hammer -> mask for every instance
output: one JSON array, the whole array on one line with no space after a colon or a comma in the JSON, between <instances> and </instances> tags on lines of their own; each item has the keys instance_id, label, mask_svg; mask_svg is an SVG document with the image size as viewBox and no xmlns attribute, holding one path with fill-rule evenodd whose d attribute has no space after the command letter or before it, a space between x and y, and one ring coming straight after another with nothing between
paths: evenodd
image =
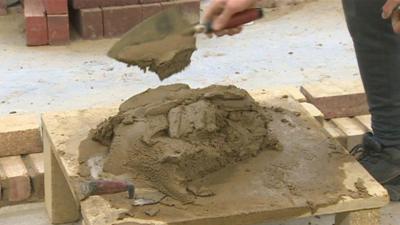
<instances>
[{"instance_id":1,"label":"hammer","mask_svg":"<svg viewBox=\"0 0 400 225\"><path fill-rule=\"evenodd\" d=\"M89 197L89 196L98 195L113 194L117 193L128 192L128 197L129 199L133 199L135 195L135 188L133 184L129 182L125 181L105 180L93 180L91 181L82 183L80 186L81 192L84 198L82 199L85 199Z\"/></svg>"}]
</instances>

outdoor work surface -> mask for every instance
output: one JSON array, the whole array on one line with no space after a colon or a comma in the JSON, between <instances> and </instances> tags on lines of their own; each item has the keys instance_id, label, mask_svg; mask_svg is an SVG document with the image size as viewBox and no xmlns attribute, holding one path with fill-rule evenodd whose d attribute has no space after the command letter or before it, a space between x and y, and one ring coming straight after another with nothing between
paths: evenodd
<instances>
[{"instance_id":1,"label":"outdoor work surface","mask_svg":"<svg viewBox=\"0 0 400 225\"><path fill-rule=\"evenodd\" d=\"M53 223L61 223L72 222L80 218L80 211L86 225L121 224L128 225L149 224L222 225L242 225L327 214L336 214L336 225L354 224L379 225L379 209L388 203L387 193L341 146L325 136L316 123L305 113L297 102L286 96L272 97L267 94L259 94L256 99L273 117L268 127L282 146L282 150L266 150L251 158L228 166L198 181L210 184L207 188L212 191L214 195L196 198L195 204L182 204L167 197L158 204L139 207L134 206L125 193L90 197L81 202L79 200L79 184L82 180L79 174L78 149L80 142L86 138L89 130L95 128L98 124L116 113L118 109L92 109L77 111L43 114L42 119L46 172L46 206Z\"/></svg>"}]
</instances>

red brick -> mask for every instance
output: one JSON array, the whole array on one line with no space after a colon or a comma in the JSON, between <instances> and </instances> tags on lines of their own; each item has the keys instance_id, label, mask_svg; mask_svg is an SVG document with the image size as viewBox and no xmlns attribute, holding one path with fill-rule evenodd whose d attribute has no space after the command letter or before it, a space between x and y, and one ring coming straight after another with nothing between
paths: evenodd
<instances>
[{"instance_id":1,"label":"red brick","mask_svg":"<svg viewBox=\"0 0 400 225\"><path fill-rule=\"evenodd\" d=\"M140 0L140 3L143 4L160 3L164 1L162 0Z\"/></svg>"},{"instance_id":2,"label":"red brick","mask_svg":"<svg viewBox=\"0 0 400 225\"><path fill-rule=\"evenodd\" d=\"M49 15L68 14L68 0L43 0L45 5L46 13Z\"/></svg>"},{"instance_id":3,"label":"red brick","mask_svg":"<svg viewBox=\"0 0 400 225\"><path fill-rule=\"evenodd\" d=\"M0 0L0 16L6 15L7 13L7 0Z\"/></svg>"},{"instance_id":4,"label":"red brick","mask_svg":"<svg viewBox=\"0 0 400 225\"><path fill-rule=\"evenodd\" d=\"M146 19L158 13L162 10L161 4L159 3L155 3L151 4L147 4L143 5L142 6L143 19Z\"/></svg>"},{"instance_id":5,"label":"red brick","mask_svg":"<svg viewBox=\"0 0 400 225\"><path fill-rule=\"evenodd\" d=\"M133 5L140 4L140 0L101 0L100 5L102 7L120 6L122 6Z\"/></svg>"},{"instance_id":6,"label":"red brick","mask_svg":"<svg viewBox=\"0 0 400 225\"><path fill-rule=\"evenodd\" d=\"M47 19L45 13L45 8L41 0L24 0L24 12L26 28L26 37L28 46L33 46L46 45L48 44L48 40Z\"/></svg>"},{"instance_id":7,"label":"red brick","mask_svg":"<svg viewBox=\"0 0 400 225\"><path fill-rule=\"evenodd\" d=\"M140 4L140 0L72 0L72 7L75 9L87 9L101 7L107 7L120 6L124 6L131 5Z\"/></svg>"},{"instance_id":8,"label":"red brick","mask_svg":"<svg viewBox=\"0 0 400 225\"><path fill-rule=\"evenodd\" d=\"M100 2L103 0L71 0L71 4L74 9L83 9L96 8L100 6Z\"/></svg>"},{"instance_id":9,"label":"red brick","mask_svg":"<svg viewBox=\"0 0 400 225\"><path fill-rule=\"evenodd\" d=\"M40 199L44 199L44 158L43 153L37 153L35 154L30 154L25 156L24 159L26 167L28 171L28 175L30 176L32 187L32 195L37 198Z\"/></svg>"},{"instance_id":10,"label":"red brick","mask_svg":"<svg viewBox=\"0 0 400 225\"><path fill-rule=\"evenodd\" d=\"M3 191L5 200L12 202L18 202L26 200L30 197L31 193L31 188L30 179L26 168L20 156L13 156L9 157L0 158L0 166L2 170L1 182L3 186L4 190Z\"/></svg>"},{"instance_id":11,"label":"red brick","mask_svg":"<svg viewBox=\"0 0 400 225\"><path fill-rule=\"evenodd\" d=\"M18 156L16 155L35 153L42 152L43 150L39 127L39 121L36 115L31 114L29 115L12 115L0 117L0 157L9 156Z\"/></svg>"},{"instance_id":12,"label":"red brick","mask_svg":"<svg viewBox=\"0 0 400 225\"><path fill-rule=\"evenodd\" d=\"M133 5L129 6L107 7L103 8L104 36L108 38L111 37L117 37L125 33L135 26L142 22L143 19L142 14L142 9L141 5Z\"/></svg>"},{"instance_id":13,"label":"red brick","mask_svg":"<svg viewBox=\"0 0 400 225\"><path fill-rule=\"evenodd\" d=\"M369 109L365 92L363 87L361 81L353 82L328 81L323 83L311 84L305 85L301 87L301 91L309 102L315 106L324 114L324 118L328 119L344 117L350 117L369 114Z\"/></svg>"},{"instance_id":14,"label":"red brick","mask_svg":"<svg viewBox=\"0 0 400 225\"><path fill-rule=\"evenodd\" d=\"M3 8L0 8L0 16L8 15L7 14L7 9Z\"/></svg>"},{"instance_id":15,"label":"red brick","mask_svg":"<svg viewBox=\"0 0 400 225\"><path fill-rule=\"evenodd\" d=\"M184 16L186 16L191 23L199 23L200 19L200 0L182 0L180 6Z\"/></svg>"},{"instance_id":16,"label":"red brick","mask_svg":"<svg viewBox=\"0 0 400 225\"><path fill-rule=\"evenodd\" d=\"M7 7L7 0L0 0L0 8L2 9L6 9Z\"/></svg>"},{"instance_id":17,"label":"red brick","mask_svg":"<svg viewBox=\"0 0 400 225\"><path fill-rule=\"evenodd\" d=\"M99 8L95 8L91 9L85 9L77 10L75 11L74 20L74 24L80 35L83 39L95 39L102 38L103 36L103 14L101 9Z\"/></svg>"},{"instance_id":18,"label":"red brick","mask_svg":"<svg viewBox=\"0 0 400 225\"><path fill-rule=\"evenodd\" d=\"M198 0L178 0L180 1L175 1L161 2L162 8L165 9L172 7L177 7L181 12L186 19L191 23L195 24L199 22L200 18L200 1Z\"/></svg>"},{"instance_id":19,"label":"red brick","mask_svg":"<svg viewBox=\"0 0 400 225\"><path fill-rule=\"evenodd\" d=\"M64 14L66 15L48 15L48 24L49 44L52 45L60 45L68 43L70 39L69 27L69 23L68 14Z\"/></svg>"}]
</instances>

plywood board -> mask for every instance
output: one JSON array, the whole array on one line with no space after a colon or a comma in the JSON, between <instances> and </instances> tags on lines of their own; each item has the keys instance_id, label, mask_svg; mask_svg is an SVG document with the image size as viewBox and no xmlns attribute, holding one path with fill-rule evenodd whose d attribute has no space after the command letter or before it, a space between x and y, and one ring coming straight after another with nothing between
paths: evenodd
<instances>
[{"instance_id":1,"label":"plywood board","mask_svg":"<svg viewBox=\"0 0 400 225\"><path fill-rule=\"evenodd\" d=\"M361 115L363 116L358 116L354 118L359 121L364 127L366 129L369 131L372 131L372 128L371 115Z\"/></svg>"},{"instance_id":2,"label":"plywood board","mask_svg":"<svg viewBox=\"0 0 400 225\"><path fill-rule=\"evenodd\" d=\"M367 132L367 129L357 120L353 118L345 117L344 118L340 118L332 119L332 122L346 135L347 149L350 150L357 145L362 143L362 139L364 134Z\"/></svg>"},{"instance_id":3,"label":"plywood board","mask_svg":"<svg viewBox=\"0 0 400 225\"><path fill-rule=\"evenodd\" d=\"M274 113L271 128L283 146L283 151L264 151L254 158L217 172L225 174L225 180L214 180L212 175L205 178L213 181L213 185L209 188L215 192L216 196L205 198L197 198L196 204L179 207L172 207L165 205L157 205L161 212L155 217L146 216L144 212L154 206L139 207L133 208L125 194L108 196L92 196L81 203L81 211L86 225L117 224L176 224L199 225L238 225L253 224L287 218L293 218L381 207L388 203L387 192L338 144L327 137L318 126L307 114L295 100L284 98L268 99L268 95L264 96L260 95L256 98L267 108L279 109ZM115 113L115 109L93 109L81 111L45 114L42 118L43 124L59 161L68 180L75 193L80 191L75 187L79 183L77 153L79 142L85 138L89 129L93 128L102 120ZM364 195L360 195L356 182L365 186ZM249 171L256 172L254 176L248 176ZM289 113L282 113L281 109L289 110Z\"/></svg>"}]
</instances>

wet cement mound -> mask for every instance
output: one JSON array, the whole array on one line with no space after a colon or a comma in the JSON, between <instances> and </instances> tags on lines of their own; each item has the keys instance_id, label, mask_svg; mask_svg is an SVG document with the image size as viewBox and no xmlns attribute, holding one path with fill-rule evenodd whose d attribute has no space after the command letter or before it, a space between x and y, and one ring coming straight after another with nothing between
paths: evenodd
<instances>
[{"instance_id":1,"label":"wet cement mound","mask_svg":"<svg viewBox=\"0 0 400 225\"><path fill-rule=\"evenodd\" d=\"M272 135L268 127L271 118L246 91L233 86L212 86L201 89L192 89L188 86L183 84L176 84L148 90L142 93L132 97L121 105L118 114L104 121L90 134L92 139L109 148L104 163L104 171L117 175L129 172L135 179L142 180L165 194L182 202L187 203L193 201L194 193L190 190L189 183L230 165L258 155L262 151L266 149L279 149L279 143Z\"/></svg>"}]
</instances>

